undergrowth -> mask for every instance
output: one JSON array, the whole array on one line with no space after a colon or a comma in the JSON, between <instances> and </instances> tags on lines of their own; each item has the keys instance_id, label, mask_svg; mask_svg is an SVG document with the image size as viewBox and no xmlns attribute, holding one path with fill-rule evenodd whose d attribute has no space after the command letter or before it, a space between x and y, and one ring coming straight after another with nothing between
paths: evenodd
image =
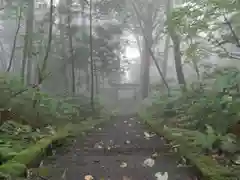
<instances>
[{"instance_id":1,"label":"undergrowth","mask_svg":"<svg viewBox=\"0 0 240 180\"><path fill-rule=\"evenodd\" d=\"M157 123L161 126L166 126L174 134L180 133L180 136L184 137L191 144L199 149L201 153L217 160L221 165L231 167L240 173L240 155L240 104L240 71L234 68L218 68L213 72L205 75L204 79L200 82L192 84L185 93L179 89L171 89L171 93L170 96L157 89L156 89L152 96L144 100L141 111L145 119ZM182 131L186 133L181 135Z\"/></svg>"},{"instance_id":2,"label":"undergrowth","mask_svg":"<svg viewBox=\"0 0 240 180\"><path fill-rule=\"evenodd\" d=\"M21 151L29 147L37 142L41 139L47 136L53 136L58 130L71 125L70 127L74 127L74 124L79 124L86 121L90 121L93 119L107 118L108 113L100 103L96 99L95 104L95 111L93 112L90 105L89 98L82 95L79 95L75 97L54 97L40 91L33 87L27 87L22 84L18 77L11 76L8 74L0 74L0 87L1 91L0 98L0 165L11 159Z\"/></svg>"}]
</instances>

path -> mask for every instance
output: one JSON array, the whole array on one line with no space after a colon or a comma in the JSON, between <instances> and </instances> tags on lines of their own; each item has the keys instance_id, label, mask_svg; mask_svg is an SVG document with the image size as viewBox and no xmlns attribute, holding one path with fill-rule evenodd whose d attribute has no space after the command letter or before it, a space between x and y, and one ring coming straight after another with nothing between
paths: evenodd
<instances>
[{"instance_id":1,"label":"path","mask_svg":"<svg viewBox=\"0 0 240 180\"><path fill-rule=\"evenodd\" d=\"M177 161L180 160L174 154L167 151L167 147L164 142L160 137L155 136L149 139L144 138L144 128L137 119L127 116L122 116L104 126L104 128L98 128L93 132L89 133L84 141L77 139L68 152L59 152L51 159L44 161L45 166L49 168L49 180L58 180L62 178L68 180L84 180L85 175L90 174L97 180L103 179L106 180L153 180L158 179L154 176L158 172L168 172L168 180L189 180L192 175L191 171L192 169L184 167L177 167L178 165ZM143 161L152 156L152 154L158 151L160 155L156 158L154 167L143 167ZM107 147L111 147L110 151Z\"/></svg>"}]
</instances>

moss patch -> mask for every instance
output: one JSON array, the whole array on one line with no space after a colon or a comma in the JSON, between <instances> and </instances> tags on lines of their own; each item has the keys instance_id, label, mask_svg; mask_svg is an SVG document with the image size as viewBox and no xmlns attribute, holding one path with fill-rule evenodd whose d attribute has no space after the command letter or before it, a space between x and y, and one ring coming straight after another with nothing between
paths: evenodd
<instances>
[{"instance_id":1,"label":"moss patch","mask_svg":"<svg viewBox=\"0 0 240 180\"><path fill-rule=\"evenodd\" d=\"M40 140L35 144L26 149L22 150L21 152L16 154L12 159L8 161L4 164L0 166L0 173L10 175L13 177L17 177L24 176L28 167L35 161L42 158L46 153L46 151L50 145L58 143L70 136L82 135L83 132L89 131L93 128L92 127L97 125L106 121L108 119L89 119L86 121L84 121L79 124L69 124L63 128L60 128L56 134L55 135L46 137Z\"/></svg>"},{"instance_id":2,"label":"moss patch","mask_svg":"<svg viewBox=\"0 0 240 180\"><path fill-rule=\"evenodd\" d=\"M169 128L165 129L161 124L156 122L149 119L144 119L145 123L150 127L150 129L157 133L159 135L163 136L167 139L176 142L176 143L181 145L179 148L179 153L187 158L191 163L193 165L200 171L204 179L211 180L236 180L237 177L240 177L240 174L239 174L233 170L233 169L222 166L216 161L210 157L202 154L200 154L200 150L193 144L189 142L181 136L174 136L173 134L174 130L175 132L178 130ZM143 117L142 115L141 118Z\"/></svg>"}]
</instances>

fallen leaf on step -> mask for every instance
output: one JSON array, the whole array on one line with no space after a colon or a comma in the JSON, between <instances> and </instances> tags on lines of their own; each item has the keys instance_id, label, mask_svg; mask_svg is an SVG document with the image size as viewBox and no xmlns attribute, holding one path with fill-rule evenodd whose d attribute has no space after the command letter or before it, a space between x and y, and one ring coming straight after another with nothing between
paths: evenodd
<instances>
[{"instance_id":1,"label":"fallen leaf on step","mask_svg":"<svg viewBox=\"0 0 240 180\"><path fill-rule=\"evenodd\" d=\"M127 141L126 139L125 144L130 144L131 143L128 139Z\"/></svg>"},{"instance_id":2,"label":"fallen leaf on step","mask_svg":"<svg viewBox=\"0 0 240 180\"><path fill-rule=\"evenodd\" d=\"M44 164L43 160L42 160L39 165L39 167L43 167L43 163Z\"/></svg>"},{"instance_id":3,"label":"fallen leaf on step","mask_svg":"<svg viewBox=\"0 0 240 180\"><path fill-rule=\"evenodd\" d=\"M65 180L66 179L66 175L67 169L65 169L61 177L61 178Z\"/></svg>"},{"instance_id":4,"label":"fallen leaf on step","mask_svg":"<svg viewBox=\"0 0 240 180\"><path fill-rule=\"evenodd\" d=\"M93 180L94 179L92 175L86 175L84 178L84 180Z\"/></svg>"},{"instance_id":5,"label":"fallen leaf on step","mask_svg":"<svg viewBox=\"0 0 240 180\"><path fill-rule=\"evenodd\" d=\"M162 172L157 172L155 175L155 176L157 179L158 180L168 180L168 173L167 172L161 173Z\"/></svg>"},{"instance_id":6,"label":"fallen leaf on step","mask_svg":"<svg viewBox=\"0 0 240 180\"><path fill-rule=\"evenodd\" d=\"M155 160L151 158L149 158L145 160L144 159L143 166L145 167L149 166L147 167L153 167L155 163Z\"/></svg>"},{"instance_id":7,"label":"fallen leaf on step","mask_svg":"<svg viewBox=\"0 0 240 180\"><path fill-rule=\"evenodd\" d=\"M123 168L127 167L127 163L126 162L122 162L120 165L121 168Z\"/></svg>"},{"instance_id":8,"label":"fallen leaf on step","mask_svg":"<svg viewBox=\"0 0 240 180\"><path fill-rule=\"evenodd\" d=\"M158 153L156 151L154 154L153 153L151 157L155 158L158 157Z\"/></svg>"},{"instance_id":9,"label":"fallen leaf on step","mask_svg":"<svg viewBox=\"0 0 240 180\"><path fill-rule=\"evenodd\" d=\"M94 148L98 149L102 149L103 147L101 141L100 143L96 143L94 146Z\"/></svg>"},{"instance_id":10,"label":"fallen leaf on step","mask_svg":"<svg viewBox=\"0 0 240 180\"><path fill-rule=\"evenodd\" d=\"M123 176L122 180L130 180L132 179L126 176Z\"/></svg>"},{"instance_id":11,"label":"fallen leaf on step","mask_svg":"<svg viewBox=\"0 0 240 180\"><path fill-rule=\"evenodd\" d=\"M151 134L147 132L144 132L144 138L147 139L151 138L157 134Z\"/></svg>"}]
</instances>

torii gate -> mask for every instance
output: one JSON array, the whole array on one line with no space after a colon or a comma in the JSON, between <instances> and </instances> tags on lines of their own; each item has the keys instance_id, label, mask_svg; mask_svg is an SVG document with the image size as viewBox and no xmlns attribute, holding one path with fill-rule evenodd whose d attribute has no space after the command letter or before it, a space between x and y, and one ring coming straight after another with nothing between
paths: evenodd
<instances>
[{"instance_id":1,"label":"torii gate","mask_svg":"<svg viewBox=\"0 0 240 180\"><path fill-rule=\"evenodd\" d=\"M140 85L141 84L131 83L119 83L111 82L110 85L116 89L116 100L119 100L119 90L133 90L133 99L136 100L137 98L137 93L139 89Z\"/></svg>"}]
</instances>

